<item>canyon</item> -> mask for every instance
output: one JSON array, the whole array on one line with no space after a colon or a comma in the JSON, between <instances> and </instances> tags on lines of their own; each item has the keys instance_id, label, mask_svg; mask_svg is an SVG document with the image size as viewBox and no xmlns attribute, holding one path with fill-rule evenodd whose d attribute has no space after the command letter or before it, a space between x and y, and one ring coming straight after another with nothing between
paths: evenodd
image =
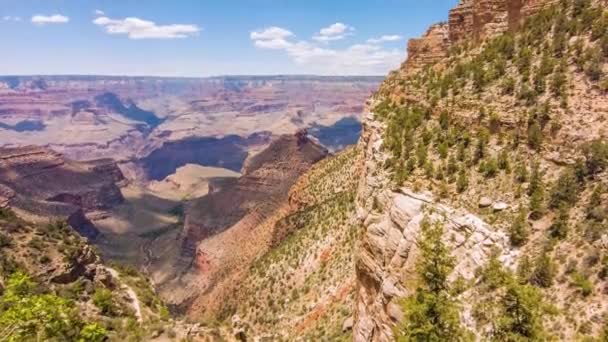
<instances>
[{"instance_id":1,"label":"canyon","mask_svg":"<svg viewBox=\"0 0 608 342\"><path fill-rule=\"evenodd\" d=\"M150 317L165 308L184 321L162 320L183 336L197 340L466 341L604 340L608 334L608 129L608 2L604 0L462 0L447 15L447 21L431 25L423 36L407 42L407 59L381 82L369 77L253 76L194 79L125 78L73 76L0 78L0 133L7 145L0 149L0 205L33 221L61 217L98 248L105 258L136 267L147 277L162 302L148 299L143 315ZM90 272L67 275L101 284L105 274L99 260L83 244L80 262ZM138 309L140 295L129 284L119 287ZM108 271L115 280L139 273ZM0 208L0 224L13 217ZM59 134L60 126L79 134Z\"/></svg>"},{"instance_id":2,"label":"canyon","mask_svg":"<svg viewBox=\"0 0 608 342\"><path fill-rule=\"evenodd\" d=\"M135 175L160 180L188 162L220 167L224 162L230 170L239 171L248 152L266 146L273 135L290 134L301 128L313 128L320 134L338 124L334 137L343 133L348 139L347 143L353 144L360 126L357 124L363 101L375 90L381 81L381 77L254 76L215 77L193 79L93 76L8 76L0 78L0 145L5 147L31 145L46 146L74 160L109 158L128 165ZM167 170L150 171L150 164L156 158L166 158L169 153L174 157ZM345 143L326 139L325 143L332 149L343 147ZM185 150L183 157L175 154L175 150ZM230 156L231 160L222 160L222 156Z\"/></svg>"}]
</instances>

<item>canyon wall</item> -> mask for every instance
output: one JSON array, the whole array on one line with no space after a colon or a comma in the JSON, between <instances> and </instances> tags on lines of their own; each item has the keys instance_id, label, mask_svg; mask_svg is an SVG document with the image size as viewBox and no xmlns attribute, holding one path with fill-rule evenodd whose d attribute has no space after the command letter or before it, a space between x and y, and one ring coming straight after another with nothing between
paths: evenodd
<instances>
[{"instance_id":1,"label":"canyon wall","mask_svg":"<svg viewBox=\"0 0 608 342\"><path fill-rule=\"evenodd\" d=\"M448 56L449 48L459 43L468 41L473 43L496 35L509 30L516 30L522 23L525 18L539 11L544 6L554 4L558 0L462 0L456 7L450 10L447 22L432 25L424 35L420 38L410 40L407 47L408 57L400 71L406 74L413 74L427 66L432 65L441 61Z\"/></svg>"},{"instance_id":2,"label":"canyon wall","mask_svg":"<svg viewBox=\"0 0 608 342\"><path fill-rule=\"evenodd\" d=\"M505 268L513 271L523 250L532 255L542 248L541 242L527 249L513 247L505 233L513 216L507 216L506 222L498 224L489 220L506 208L528 206L515 195L515 185L503 181L507 190L499 191L497 183L489 183L485 176L470 182L469 189L464 194L454 191L447 196L451 200L441 200L438 193L444 185L421 172L409 174L410 181L396 185L394 174L406 167L406 163L398 164L387 146L387 120L374 110L387 104L394 110L430 106L430 120L437 119L442 111L449 113L450 124L455 123L471 136L485 124L479 116L479 108L493 108L500 127L506 131L517 125L517 116L532 109L515 96L501 93L498 86L489 84L475 92L466 80L450 93L443 95L439 105L429 105L433 100L432 88L427 85L416 87L421 78L416 78L426 67L435 66L441 80L441 72L449 67L447 61L451 48L467 42L466 54L452 55L463 59L480 53L478 48L488 39L510 30L516 32L525 20L547 6L558 6L554 0L463 0L451 11L447 22L434 25L419 39L412 39L408 44L408 57L399 70L390 74L378 93L369 100L363 119L363 131L357 147L362 156L362 174L357 193L356 206L362 234L356 253L357 295L353 332L355 341L393 341L394 327L403 320L402 299L413 294L415 289L417 244L422 218L427 217L443 223L445 242L455 259L455 268L449 280L459 278L469 281L476 279L474 272L488 262L494 252ZM604 91L584 79L573 65L567 65L570 92L569 103L563 104L549 96L541 98L553 109L553 117L562 123L539 152L531 152L526 145L511 158L538 159L547 178L556 177L562 166L573 164L581 155L577 148L595 138L606 138L601 117L608 107ZM461 323L483 341L484 334L479 332L470 309L477 299L472 291L459 297ZM561 338L574 338L575 327L561 328ZM547 228L551 221L531 224L537 232ZM562 307L567 308L572 299L559 293ZM517 68L507 67L506 76L517 77ZM504 149L499 141L491 153ZM478 214L483 206L491 215ZM473 167L463 172L472 174L476 172ZM426 186L432 188L432 192L418 189ZM399 112L406 122L407 112ZM607 3L594 0L594 5ZM513 215L514 210L508 210L508 215ZM558 251L565 253L566 246Z\"/></svg>"},{"instance_id":3,"label":"canyon wall","mask_svg":"<svg viewBox=\"0 0 608 342\"><path fill-rule=\"evenodd\" d=\"M98 160L87 162L78 162L67 159L62 155L47 148L30 146L15 148L0 148L0 200L4 205L20 211L27 215L45 219L52 218L68 220L81 234L90 238L95 238L98 233L92 224L84 217L86 212L101 210L107 210L116 205L122 203L123 199L119 186L126 181L113 160Z\"/></svg>"}]
</instances>

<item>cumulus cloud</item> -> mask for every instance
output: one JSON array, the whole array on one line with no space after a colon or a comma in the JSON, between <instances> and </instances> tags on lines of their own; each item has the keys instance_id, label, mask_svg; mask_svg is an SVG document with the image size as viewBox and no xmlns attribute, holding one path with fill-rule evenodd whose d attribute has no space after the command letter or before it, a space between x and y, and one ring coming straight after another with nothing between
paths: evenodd
<instances>
[{"instance_id":1,"label":"cumulus cloud","mask_svg":"<svg viewBox=\"0 0 608 342\"><path fill-rule=\"evenodd\" d=\"M283 49L287 48L291 44L286 40L290 37L294 36L293 33L288 30L279 27L273 26L260 30L251 32L249 37L253 40L256 47L270 49Z\"/></svg>"},{"instance_id":2,"label":"cumulus cloud","mask_svg":"<svg viewBox=\"0 0 608 342\"><path fill-rule=\"evenodd\" d=\"M131 39L170 39L185 38L196 35L200 32L200 28L196 25L184 24L159 25L154 22L134 17L129 17L122 19L113 19L103 16L93 19L94 24L104 28L107 33L112 34L122 34L126 35Z\"/></svg>"},{"instance_id":3,"label":"cumulus cloud","mask_svg":"<svg viewBox=\"0 0 608 342\"><path fill-rule=\"evenodd\" d=\"M96 16L104 16L105 14L105 12L101 10L97 9L94 12Z\"/></svg>"},{"instance_id":4,"label":"cumulus cloud","mask_svg":"<svg viewBox=\"0 0 608 342\"><path fill-rule=\"evenodd\" d=\"M68 23L70 18L59 14L54 14L52 15L36 15L31 18L31 22L38 25L53 24L61 24Z\"/></svg>"},{"instance_id":5,"label":"cumulus cloud","mask_svg":"<svg viewBox=\"0 0 608 342\"><path fill-rule=\"evenodd\" d=\"M250 37L256 47L263 49L281 50L297 64L306 68L308 72L323 74L383 74L393 68L397 67L404 57L402 52L395 49L389 50L384 48L380 45L368 43L354 44L346 48L338 49L328 47L327 42L332 39L313 39L309 41L302 40L298 41L294 40L295 35L287 29L279 27L271 27L251 32ZM319 34L323 34L327 37L334 37L345 34L348 30L332 26L319 30Z\"/></svg>"},{"instance_id":6,"label":"cumulus cloud","mask_svg":"<svg viewBox=\"0 0 608 342\"><path fill-rule=\"evenodd\" d=\"M398 35L384 35L378 38L372 38L367 40L367 43L373 44L377 44L385 42L389 42L398 41L402 39L402 37Z\"/></svg>"},{"instance_id":7,"label":"cumulus cloud","mask_svg":"<svg viewBox=\"0 0 608 342\"><path fill-rule=\"evenodd\" d=\"M321 29L312 39L317 41L326 42L344 39L347 35L351 35L354 30L354 28L343 23L338 22L326 27Z\"/></svg>"}]
</instances>

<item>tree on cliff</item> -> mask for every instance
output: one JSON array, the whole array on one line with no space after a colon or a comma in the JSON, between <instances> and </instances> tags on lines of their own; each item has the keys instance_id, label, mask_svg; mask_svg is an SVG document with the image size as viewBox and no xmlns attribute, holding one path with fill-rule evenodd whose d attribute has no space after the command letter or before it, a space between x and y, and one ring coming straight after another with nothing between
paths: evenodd
<instances>
[{"instance_id":1,"label":"tree on cliff","mask_svg":"<svg viewBox=\"0 0 608 342\"><path fill-rule=\"evenodd\" d=\"M421 237L418 242L420 251L417 267L420 284L414 295L405 299L403 303L404 319L403 323L396 327L395 332L398 341L456 341L465 339L466 335L464 330L460 325L458 305L450 294L447 278L454 268L454 261L450 254L449 250L442 241L443 227L440 223L431 224L425 219L421 225Z\"/></svg>"}]
</instances>

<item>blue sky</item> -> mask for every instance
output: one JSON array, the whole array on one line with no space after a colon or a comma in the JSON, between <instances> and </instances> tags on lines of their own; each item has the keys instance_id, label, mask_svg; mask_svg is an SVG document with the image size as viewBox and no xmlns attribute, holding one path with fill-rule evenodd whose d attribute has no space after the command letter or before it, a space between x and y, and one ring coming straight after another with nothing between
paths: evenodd
<instances>
[{"instance_id":1,"label":"blue sky","mask_svg":"<svg viewBox=\"0 0 608 342\"><path fill-rule=\"evenodd\" d=\"M429 25L447 18L448 10L456 4L456 0L239 0L0 0L0 75L30 74L70 74L200 76L246 74L382 75L394 68L405 58L406 41L423 33Z\"/></svg>"}]
</instances>

